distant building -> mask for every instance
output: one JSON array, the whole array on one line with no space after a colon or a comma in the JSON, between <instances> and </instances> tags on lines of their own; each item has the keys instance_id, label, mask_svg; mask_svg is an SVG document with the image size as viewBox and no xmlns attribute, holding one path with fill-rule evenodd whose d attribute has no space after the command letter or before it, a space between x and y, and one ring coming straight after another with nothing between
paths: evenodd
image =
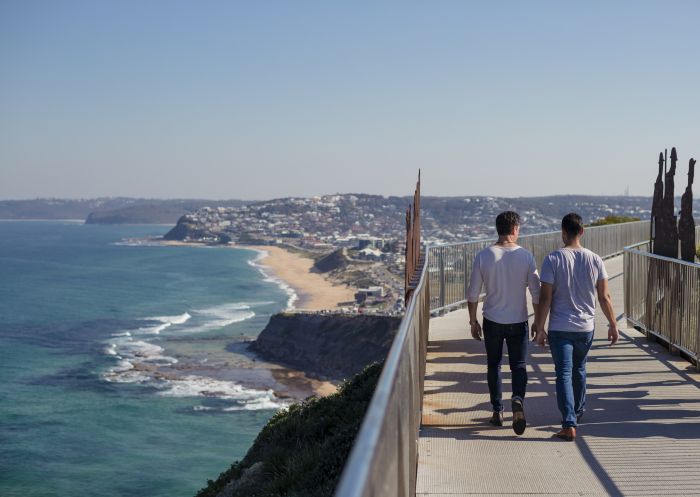
<instances>
[{"instance_id":1,"label":"distant building","mask_svg":"<svg viewBox=\"0 0 700 497\"><path fill-rule=\"evenodd\" d=\"M383 259L384 255L380 250L368 247L363 249L358 252L358 259L378 261Z\"/></svg>"},{"instance_id":2,"label":"distant building","mask_svg":"<svg viewBox=\"0 0 700 497\"><path fill-rule=\"evenodd\" d=\"M360 288L355 294L355 299L357 303L361 304L366 302L371 299L382 299L385 295L384 288L380 286L373 286L366 288Z\"/></svg>"},{"instance_id":3,"label":"distant building","mask_svg":"<svg viewBox=\"0 0 700 497\"><path fill-rule=\"evenodd\" d=\"M376 237L366 236L367 237L362 237L358 239L358 243L357 248L361 250L368 247L380 249L384 246L384 239Z\"/></svg>"}]
</instances>

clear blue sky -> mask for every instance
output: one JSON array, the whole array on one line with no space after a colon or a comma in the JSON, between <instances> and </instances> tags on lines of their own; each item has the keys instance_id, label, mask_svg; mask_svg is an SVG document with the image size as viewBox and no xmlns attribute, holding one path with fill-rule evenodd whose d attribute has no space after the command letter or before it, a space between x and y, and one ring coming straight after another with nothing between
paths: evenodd
<instances>
[{"instance_id":1,"label":"clear blue sky","mask_svg":"<svg viewBox=\"0 0 700 497\"><path fill-rule=\"evenodd\" d=\"M525 196L570 193L621 194L628 185L631 194L651 195L658 152L664 147L677 146L681 160L677 184L685 184L688 157L700 157L700 1L547 2L483 2L129 1L63 1L3 0L0 4L0 198L126 196L229 198L260 198L345 192L409 195L418 167L424 172L424 194Z\"/></svg>"}]
</instances>

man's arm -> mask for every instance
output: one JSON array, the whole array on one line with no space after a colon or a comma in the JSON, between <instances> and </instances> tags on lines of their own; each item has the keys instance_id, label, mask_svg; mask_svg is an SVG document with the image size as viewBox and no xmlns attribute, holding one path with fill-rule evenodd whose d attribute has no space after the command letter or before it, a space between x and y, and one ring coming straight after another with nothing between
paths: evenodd
<instances>
[{"instance_id":1,"label":"man's arm","mask_svg":"<svg viewBox=\"0 0 700 497\"><path fill-rule=\"evenodd\" d=\"M539 300L540 302L540 292L541 284L540 277L538 273L536 261L532 255L530 255L530 265L527 284L532 298L532 302L534 313L534 318L533 325L531 329L532 338L536 336L537 329L537 322L540 311Z\"/></svg>"},{"instance_id":2,"label":"man's arm","mask_svg":"<svg viewBox=\"0 0 700 497\"><path fill-rule=\"evenodd\" d=\"M539 303L535 303L533 302L532 304L534 312L534 317L531 330L531 336L534 338L536 335L538 328L538 324L537 326L538 319L540 312L540 305Z\"/></svg>"},{"instance_id":3,"label":"man's arm","mask_svg":"<svg viewBox=\"0 0 700 497\"><path fill-rule=\"evenodd\" d=\"M480 268L479 259L479 255L478 253L473 262L469 286L467 292L467 303L469 315L469 321L472 337L478 340L481 340L481 327L477 320L477 311L479 298L483 284L483 279Z\"/></svg>"},{"instance_id":4,"label":"man's arm","mask_svg":"<svg viewBox=\"0 0 700 497\"><path fill-rule=\"evenodd\" d=\"M609 279L605 278L599 280L596 285L599 303L603 312L609 323L608 334L608 340L610 340L610 345L613 345L617 343L619 338L619 332L614 314L613 304L609 289L608 280Z\"/></svg>"},{"instance_id":5,"label":"man's arm","mask_svg":"<svg viewBox=\"0 0 700 497\"><path fill-rule=\"evenodd\" d=\"M481 326L477 320L478 301L476 302L469 302L467 303L469 315L469 322L471 330L472 337L478 340L481 340L481 335L482 331Z\"/></svg>"},{"instance_id":6,"label":"man's arm","mask_svg":"<svg viewBox=\"0 0 700 497\"><path fill-rule=\"evenodd\" d=\"M543 346L545 343L546 338L545 329L545 322L550 311L552 299L552 293L553 289L552 284L543 282L541 284L539 299L539 310L536 310L536 335L535 340L537 344Z\"/></svg>"}]
</instances>

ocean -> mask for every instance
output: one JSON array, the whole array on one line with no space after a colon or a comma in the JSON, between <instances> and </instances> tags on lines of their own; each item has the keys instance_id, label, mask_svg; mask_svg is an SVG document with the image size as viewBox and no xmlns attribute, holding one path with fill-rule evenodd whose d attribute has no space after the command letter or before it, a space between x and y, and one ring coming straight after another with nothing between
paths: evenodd
<instances>
[{"instance_id":1,"label":"ocean","mask_svg":"<svg viewBox=\"0 0 700 497\"><path fill-rule=\"evenodd\" d=\"M264 384L270 374L250 366L252 361L240 352L242 341L258 335L272 314L286 308L294 296L287 287L265 276L256 264L256 251L161 245L142 241L167 232L167 226L105 226L56 221L0 221L0 494L4 496L190 496L243 456L266 421L287 402Z\"/></svg>"}]
</instances>

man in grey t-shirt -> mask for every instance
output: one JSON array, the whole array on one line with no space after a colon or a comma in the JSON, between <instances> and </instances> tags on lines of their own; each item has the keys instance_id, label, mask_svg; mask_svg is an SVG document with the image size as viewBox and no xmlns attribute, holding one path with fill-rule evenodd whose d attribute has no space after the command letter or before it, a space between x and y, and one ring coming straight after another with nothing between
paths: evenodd
<instances>
[{"instance_id":1,"label":"man in grey t-shirt","mask_svg":"<svg viewBox=\"0 0 700 497\"><path fill-rule=\"evenodd\" d=\"M541 276L540 311L536 321L536 342L543 346L547 337L544 330L544 322L549 314L548 340L555 365L557 403L562 416L562 429L556 436L568 441L575 440L577 426L584 411L586 399L586 358L593 341L596 294L609 324L608 337L612 345L616 343L619 336L608 286L608 276L602 259L591 251L582 247L581 240L584 231L582 219L578 214L570 213L562 219L562 237L565 247L554 251L544 259Z\"/></svg>"},{"instance_id":2,"label":"man in grey t-shirt","mask_svg":"<svg viewBox=\"0 0 700 497\"><path fill-rule=\"evenodd\" d=\"M512 375L512 391L511 406L513 414L513 429L517 435L523 434L526 427L526 420L523 406L527 383L526 363L528 347L528 315L526 297L526 287L530 290L534 309L537 314L540 287L537 265L532 254L516 243L519 235L520 217L516 212L507 211L498 215L496 222L498 241L477 254L473 263L467 296L471 334L476 340L481 340L482 329L477 319L477 310L482 288L486 290L483 308L483 332L487 358L487 380L493 412L490 423L496 426L503 426L503 412L501 370L504 341L508 349L509 363Z\"/></svg>"}]
</instances>

